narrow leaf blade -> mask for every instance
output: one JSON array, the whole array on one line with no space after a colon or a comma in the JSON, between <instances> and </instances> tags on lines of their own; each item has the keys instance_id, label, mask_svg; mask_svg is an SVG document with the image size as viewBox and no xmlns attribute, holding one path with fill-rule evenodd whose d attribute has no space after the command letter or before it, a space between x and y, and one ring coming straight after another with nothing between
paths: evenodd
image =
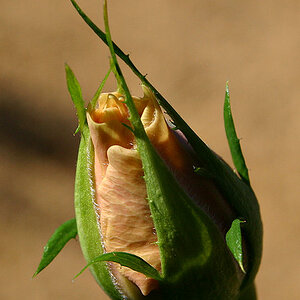
<instances>
[{"instance_id":1,"label":"narrow leaf blade","mask_svg":"<svg viewBox=\"0 0 300 300\"><path fill-rule=\"evenodd\" d=\"M109 71L107 73L101 83L94 96L93 95L93 99L91 101L92 108L95 108L96 104L101 92L102 92L104 86L112 70L112 67L110 67Z\"/></svg>"},{"instance_id":2,"label":"narrow leaf blade","mask_svg":"<svg viewBox=\"0 0 300 300\"><path fill-rule=\"evenodd\" d=\"M34 277L50 264L66 244L67 242L73 238L75 238L77 234L77 230L76 219L71 219L64 223L59 227L56 230L53 235L52 235L44 248L43 256L37 269L33 276Z\"/></svg>"},{"instance_id":3,"label":"narrow leaf blade","mask_svg":"<svg viewBox=\"0 0 300 300\"><path fill-rule=\"evenodd\" d=\"M80 275L90 266L94 264L99 262L103 262L107 261L119 263L121 265L129 268L133 270L141 273L148 277L158 280L162 279L158 271L144 260L141 258L135 255L129 253L123 252L109 252L111 253L106 253L99 256L94 259L83 268L74 278L74 279L78 277Z\"/></svg>"},{"instance_id":4,"label":"narrow leaf blade","mask_svg":"<svg viewBox=\"0 0 300 300\"><path fill-rule=\"evenodd\" d=\"M82 95L81 88L78 81L70 67L66 64L65 67L67 84L70 95L73 102L77 111L78 121L79 119L79 125L81 132L83 132L83 128L85 123L86 123L86 111L84 105L84 101Z\"/></svg>"},{"instance_id":5,"label":"narrow leaf blade","mask_svg":"<svg viewBox=\"0 0 300 300\"><path fill-rule=\"evenodd\" d=\"M233 161L236 168L243 181L249 185L250 185L248 171L245 161L244 157L241 150L240 141L237 136L232 115L230 101L230 97L228 83L226 83L226 87L224 107L224 118L225 128L226 134L230 149Z\"/></svg>"},{"instance_id":6,"label":"narrow leaf blade","mask_svg":"<svg viewBox=\"0 0 300 300\"><path fill-rule=\"evenodd\" d=\"M245 273L245 271L243 265L243 261L242 242L242 238L240 224L245 222L238 219L235 219L232 223L231 227L227 233L226 236L226 242L228 247L237 261L242 271Z\"/></svg>"}]
</instances>

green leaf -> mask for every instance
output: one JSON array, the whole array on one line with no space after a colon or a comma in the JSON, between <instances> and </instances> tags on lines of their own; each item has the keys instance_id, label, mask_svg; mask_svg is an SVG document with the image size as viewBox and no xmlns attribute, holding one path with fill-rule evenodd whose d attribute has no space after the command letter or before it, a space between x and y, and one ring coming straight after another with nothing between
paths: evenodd
<instances>
[{"instance_id":1,"label":"green leaf","mask_svg":"<svg viewBox=\"0 0 300 300\"><path fill-rule=\"evenodd\" d=\"M72 100L74 104L77 111L78 121L79 119L79 125L81 132L83 132L83 128L85 123L86 123L86 111L80 85L73 72L70 67L66 64L65 65L66 77L68 89Z\"/></svg>"},{"instance_id":2,"label":"green leaf","mask_svg":"<svg viewBox=\"0 0 300 300\"><path fill-rule=\"evenodd\" d=\"M76 219L71 219L63 224L58 228L56 230L49 240L44 249L43 255L39 265L36 271L33 276L34 277L50 264L66 244L67 242L73 238L75 238L77 234L77 230Z\"/></svg>"},{"instance_id":3,"label":"green leaf","mask_svg":"<svg viewBox=\"0 0 300 300\"><path fill-rule=\"evenodd\" d=\"M90 103L91 103L92 108L94 109L96 105L96 104L101 92L102 92L104 86L112 70L112 67L110 67L109 70L102 81L94 96L93 97L93 98Z\"/></svg>"},{"instance_id":4,"label":"green leaf","mask_svg":"<svg viewBox=\"0 0 300 300\"><path fill-rule=\"evenodd\" d=\"M240 224L245 222L238 219L235 219L232 223L231 227L229 230L226 235L226 242L228 247L237 261L241 269L244 273L246 273L243 266L243 257L242 242L242 238Z\"/></svg>"},{"instance_id":5,"label":"green leaf","mask_svg":"<svg viewBox=\"0 0 300 300\"><path fill-rule=\"evenodd\" d=\"M224 107L224 118L225 128L226 134L230 149L233 161L236 168L243 181L249 185L250 184L249 179L248 170L245 161L244 157L241 150L240 141L237 136L232 115L230 101L230 97L228 83L227 81L226 86L225 98Z\"/></svg>"},{"instance_id":6,"label":"green leaf","mask_svg":"<svg viewBox=\"0 0 300 300\"><path fill-rule=\"evenodd\" d=\"M162 279L158 271L144 260L141 258L135 255L129 253L121 252L109 252L111 253L106 253L99 256L94 259L85 266L74 278L74 279L78 277L80 275L90 266L96 263L105 261L109 261L118 263L123 266L127 267L133 270L141 273L150 278L152 278L158 280L162 280Z\"/></svg>"}]
</instances>

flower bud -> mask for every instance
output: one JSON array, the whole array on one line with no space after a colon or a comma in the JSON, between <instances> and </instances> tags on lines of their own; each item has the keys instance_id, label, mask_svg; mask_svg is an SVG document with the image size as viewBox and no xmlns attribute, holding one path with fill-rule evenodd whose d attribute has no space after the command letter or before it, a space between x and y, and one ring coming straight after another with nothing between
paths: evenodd
<instances>
[{"instance_id":1,"label":"flower bud","mask_svg":"<svg viewBox=\"0 0 300 300\"><path fill-rule=\"evenodd\" d=\"M184 295L190 299L234 299L241 294L241 287L245 276L226 244L225 236L236 218L242 217L222 192L214 173L207 169L207 163L199 157L181 132L173 128L165 119L162 111L153 94L143 85L144 94L142 98L132 97L147 135L163 164L162 168L170 178L170 185L163 187L171 197L167 197L169 204L164 204L168 213L163 217L164 211L153 203L149 189L150 178L144 175L145 170L131 125L129 113L122 94L117 92L101 94L95 108L89 105L87 112L88 129L84 132L79 157L76 185L76 211L79 235L82 248L88 263L101 253L122 252L133 254L141 258L162 274L162 280L158 281L132 269L113 262L90 265L91 270L98 282L113 299L137 299L147 297L167 299L183 299ZM251 255L247 259L247 252L251 253L251 247L244 241L244 261L249 271L251 267ZM93 200L93 208L85 199ZM87 184L90 190L79 188ZM93 195L87 198L84 192Z\"/></svg>"},{"instance_id":2,"label":"flower bud","mask_svg":"<svg viewBox=\"0 0 300 300\"><path fill-rule=\"evenodd\" d=\"M260 264L262 248L262 226L258 204L249 180L248 172L236 133L231 113L228 84L226 88L224 111L225 129L235 167L236 173L199 138L174 109L138 70L120 48L112 42L108 23L107 0L104 1L104 12L105 34L88 18L75 1L70 0L84 20L109 47L111 55L111 67L86 110L80 86L72 70L66 64L66 74L68 89L77 111L81 136L77 165L75 185L75 219L67 221L56 230L47 243L40 263L34 277L52 261L68 241L78 234L82 251L88 264L77 276L89 267L97 282L111 298L116 300L127 299L200 300L256 300L254 280ZM140 79L143 84L144 97L140 98L131 96L115 54L123 60ZM115 74L120 92L100 94L111 69ZM172 120L167 122L159 104L166 110Z\"/></svg>"}]
</instances>

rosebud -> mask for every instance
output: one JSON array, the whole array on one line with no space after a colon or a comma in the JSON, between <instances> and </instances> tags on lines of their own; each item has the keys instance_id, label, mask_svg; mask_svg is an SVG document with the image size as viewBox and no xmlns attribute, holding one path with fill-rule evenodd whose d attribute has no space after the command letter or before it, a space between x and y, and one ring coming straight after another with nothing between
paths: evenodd
<instances>
[{"instance_id":1,"label":"rosebud","mask_svg":"<svg viewBox=\"0 0 300 300\"><path fill-rule=\"evenodd\" d=\"M240 214L222 191L222 187L218 186L219 179L212 170L207 169L207 162L201 160L180 131L174 130L165 119L156 99L149 89L143 87L144 98L132 97L148 137L166 168L162 172L167 172L170 177L169 186L165 186L166 193L172 195L172 199L168 198L171 204L164 204L171 215L161 219L164 210L156 210L149 192L141 158L136 143L136 139L130 127L129 115L124 96L117 92L101 94L95 109L90 104L87 111L88 128L84 132L79 157L76 184L76 217L82 250L88 262L92 261L103 253L122 252L133 254L141 258L162 274L161 280L154 279L128 267L121 266L115 262L90 264L90 268L97 281L113 299L122 299L124 295L130 299L149 297L168 299L242 299L243 282L247 276L243 272L243 260L247 271L251 271L252 258L251 253L253 245L247 245L247 237L243 242L244 258L240 262L235 254L237 248L230 249L230 245L226 245L225 236L236 218L242 217L248 222L246 216ZM240 244L240 257L242 253L242 243L238 237L233 241ZM238 181L236 188L230 193L239 193L239 184L245 185ZM228 171L228 166L216 156L224 165L224 172ZM251 281L245 288L252 287Z\"/></svg>"},{"instance_id":2,"label":"rosebud","mask_svg":"<svg viewBox=\"0 0 300 300\"><path fill-rule=\"evenodd\" d=\"M99 95L109 72L86 110L79 83L70 68L66 66L67 82L69 91L76 108L82 136L78 156L75 187L75 206L76 218L66 222L57 229L46 245L42 259L34 277L51 262L67 242L78 234L82 250L88 264L79 274L88 267L99 284L112 299L159 299L252 300L256 299L254 281L260 263L262 248L262 227L258 203L249 181L248 172L235 130L230 107L228 85L226 89L224 112L225 128L236 172L235 172L199 138L174 109L138 70L120 48L112 43L108 22L107 4L104 0L104 12L105 34L88 18L75 1L71 0L76 9L85 21L109 47L112 56L111 65L123 95L117 92ZM132 97L117 61L116 54L126 63L145 85L143 98ZM166 110L172 120L170 124L165 119L159 104Z\"/></svg>"}]
</instances>

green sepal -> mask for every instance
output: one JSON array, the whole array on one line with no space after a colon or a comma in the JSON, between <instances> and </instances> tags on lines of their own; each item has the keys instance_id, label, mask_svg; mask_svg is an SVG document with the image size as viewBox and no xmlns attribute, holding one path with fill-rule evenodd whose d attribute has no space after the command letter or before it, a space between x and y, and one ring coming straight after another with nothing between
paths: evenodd
<instances>
[{"instance_id":1,"label":"green sepal","mask_svg":"<svg viewBox=\"0 0 300 300\"><path fill-rule=\"evenodd\" d=\"M92 99L90 103L92 108L94 109L96 105L98 99L108 78L112 70L112 67L110 67L107 73L101 83L95 94Z\"/></svg>"},{"instance_id":2,"label":"green sepal","mask_svg":"<svg viewBox=\"0 0 300 300\"><path fill-rule=\"evenodd\" d=\"M79 122L79 127L81 131L82 133L83 131L84 126L86 123L86 111L84 101L82 95L81 88L78 81L70 67L66 64L65 65L66 77L67 85L71 98L74 104L76 109Z\"/></svg>"},{"instance_id":3,"label":"green sepal","mask_svg":"<svg viewBox=\"0 0 300 300\"><path fill-rule=\"evenodd\" d=\"M94 264L99 262L103 262L107 261L119 263L122 266L124 266L141 273L150 278L161 281L162 279L158 271L144 260L141 258L135 255L129 253L123 252L109 252L111 253L106 253L99 256L95 258L84 267L74 278L74 279L78 277L80 275L90 266Z\"/></svg>"},{"instance_id":4,"label":"green sepal","mask_svg":"<svg viewBox=\"0 0 300 300\"><path fill-rule=\"evenodd\" d=\"M121 80L114 64L112 58L110 60L110 65L114 74L115 78L117 82L117 87L118 87L117 89L118 93L123 94L124 94L123 88L122 87Z\"/></svg>"},{"instance_id":5,"label":"green sepal","mask_svg":"<svg viewBox=\"0 0 300 300\"><path fill-rule=\"evenodd\" d=\"M224 106L224 121L226 134L231 153L233 161L237 171L241 177L243 181L249 185L250 185L248 171L243 154L241 149L240 142L240 141L237 136L232 115L230 102L230 98L228 82L226 84L226 88Z\"/></svg>"},{"instance_id":6,"label":"green sepal","mask_svg":"<svg viewBox=\"0 0 300 300\"><path fill-rule=\"evenodd\" d=\"M80 245L84 256L87 262L91 261L104 253L101 241L101 236L98 224L97 208L95 205L95 191L94 168L94 151L89 130L86 124L83 129L79 150L77 164L75 184L75 209ZM97 282L106 292L111 298L111 299L118 300L124 299L118 289L113 282L110 272L106 264L104 263L100 265L91 265L90 270Z\"/></svg>"},{"instance_id":7,"label":"green sepal","mask_svg":"<svg viewBox=\"0 0 300 300\"><path fill-rule=\"evenodd\" d=\"M81 133L81 139L78 156L76 172L75 187L75 209L80 245L86 261L90 261L94 258L103 254L103 247L101 241L101 235L99 229L97 212L95 204L93 162L94 164L94 153L86 118L86 112L80 86L74 74L68 65L66 65L66 75L68 88L73 102L77 111L79 122L79 126ZM102 264L100 267L90 266L91 272L98 283L112 299L117 300L125 299L114 282L112 276L106 264ZM108 77L111 70L109 70L96 92L91 102L94 106L98 98Z\"/></svg>"},{"instance_id":8,"label":"green sepal","mask_svg":"<svg viewBox=\"0 0 300 300\"><path fill-rule=\"evenodd\" d=\"M245 222L238 219L235 219L232 223L232 224L229 230L226 234L226 242L228 247L237 261L241 269L244 273L246 273L244 269L243 262L243 256L242 241L242 237L240 224Z\"/></svg>"},{"instance_id":9,"label":"green sepal","mask_svg":"<svg viewBox=\"0 0 300 300\"><path fill-rule=\"evenodd\" d=\"M241 282L229 251L217 226L186 194L179 185L168 168L153 147L146 133L133 101L127 85L117 61L109 29L107 10L107 1L104 0L104 20L106 32L106 37L114 64L118 73L125 96L125 102L131 115L129 119L133 127L138 151L142 161L149 205L152 217L157 234L160 253L163 280L167 282L165 290L160 291L167 294L166 299L171 299L184 297L190 299L219 299L233 299L236 295ZM191 238L192 233L196 238ZM229 282L228 278L233 278Z\"/></svg>"},{"instance_id":10,"label":"green sepal","mask_svg":"<svg viewBox=\"0 0 300 300\"><path fill-rule=\"evenodd\" d=\"M33 276L34 277L50 264L58 254L61 251L68 241L76 237L77 233L77 230L76 219L71 219L64 223L55 230L55 231L48 241L44 249L43 255L38 267Z\"/></svg>"}]
</instances>

